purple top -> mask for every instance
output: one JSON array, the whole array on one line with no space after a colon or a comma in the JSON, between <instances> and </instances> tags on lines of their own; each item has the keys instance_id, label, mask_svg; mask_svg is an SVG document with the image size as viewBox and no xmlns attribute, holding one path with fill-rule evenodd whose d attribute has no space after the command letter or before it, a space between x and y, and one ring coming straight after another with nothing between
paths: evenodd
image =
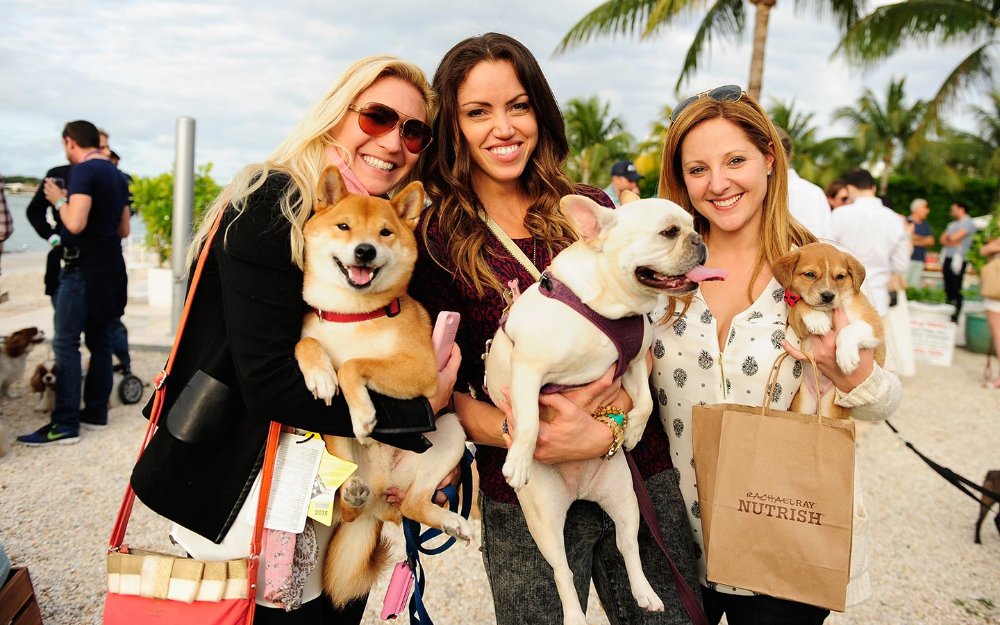
<instances>
[{"instance_id":1,"label":"purple top","mask_svg":"<svg viewBox=\"0 0 1000 625\"><path fill-rule=\"evenodd\" d=\"M422 225L417 228L420 252L410 287L410 294L426 308L433 321L442 310L455 311L462 315L456 338L463 356L455 389L462 392L474 391L478 400L490 402L484 383L484 362L482 358L486 341L492 338L498 327L505 304L499 292L488 290L480 297L470 285L455 277L455 271L447 253L448 243L435 220L428 223L428 242L420 236ZM656 416L650 419L641 441L632 452L644 479L671 467L668 438ZM503 478L501 471L507 449L478 445L477 462L480 475L480 487L485 495L496 501L517 504L516 495ZM487 233L485 253L496 276L503 285L516 278L524 288L535 280L489 231L485 224L481 225ZM541 270L550 264L551 258L544 246L534 246L532 238L514 239L514 243L530 258L535 254L535 265ZM574 190L609 208L614 207L606 194L596 188L580 185ZM440 267L434 259L445 265Z\"/></svg>"}]
</instances>

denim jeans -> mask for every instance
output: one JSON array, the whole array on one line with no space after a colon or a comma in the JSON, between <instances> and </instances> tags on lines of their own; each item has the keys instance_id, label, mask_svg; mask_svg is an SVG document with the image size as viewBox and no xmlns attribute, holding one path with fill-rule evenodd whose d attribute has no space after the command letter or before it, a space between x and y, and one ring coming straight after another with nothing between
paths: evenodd
<instances>
[{"instance_id":1,"label":"denim jeans","mask_svg":"<svg viewBox=\"0 0 1000 625\"><path fill-rule=\"evenodd\" d=\"M725 613L729 625L821 625L829 614L829 610L815 606L777 598L766 595L745 596L729 594L702 587L702 594L709 623L718 624Z\"/></svg>"},{"instance_id":2,"label":"denim jeans","mask_svg":"<svg viewBox=\"0 0 1000 625\"><path fill-rule=\"evenodd\" d=\"M55 388L56 399L51 421L77 430L81 420L91 423L102 424L107 422L108 402L112 386L112 373L110 337L110 320L96 321L88 313L85 281L78 267L68 266L63 269L55 303L54 335L52 344L58 373ZM80 343L81 334L90 353L90 361L85 382L82 378ZM81 384L83 396L84 407L81 413Z\"/></svg>"},{"instance_id":3,"label":"denim jeans","mask_svg":"<svg viewBox=\"0 0 1000 625\"><path fill-rule=\"evenodd\" d=\"M113 355L117 358L123 369L129 371L131 367L127 329L120 318L111 322L110 333L110 342L112 347Z\"/></svg>"},{"instance_id":4,"label":"denim jeans","mask_svg":"<svg viewBox=\"0 0 1000 625\"><path fill-rule=\"evenodd\" d=\"M578 500L569 508L564 531L567 558L582 606L586 609L591 578L612 625L651 624L688 624L690 620L680 600L667 563L644 521L640 524L639 543L643 568L648 580L667 607L660 613L648 612L638 607L631 593L624 563L615 543L615 527L610 519L596 503ZM560 625L564 622L551 568L537 548L528 530L520 506L496 502L481 494L480 505L482 520L482 554L493 596L497 625ZM676 470L669 469L645 481L657 514L661 533L674 562L697 597L698 587L692 537L681 494Z\"/></svg>"}]
</instances>

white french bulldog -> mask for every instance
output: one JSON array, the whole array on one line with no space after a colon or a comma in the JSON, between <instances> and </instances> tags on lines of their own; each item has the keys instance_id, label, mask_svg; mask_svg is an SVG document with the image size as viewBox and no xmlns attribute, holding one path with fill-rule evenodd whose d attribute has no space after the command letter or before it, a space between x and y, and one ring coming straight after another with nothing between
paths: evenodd
<instances>
[{"instance_id":1,"label":"white french bulldog","mask_svg":"<svg viewBox=\"0 0 1000 625\"><path fill-rule=\"evenodd\" d=\"M648 319L662 295L680 295L696 289L699 281L723 277L701 266L707 256L707 248L695 230L692 217L675 203L662 199L644 199L625 191L622 206L614 211L578 194L563 197L561 209L576 222L582 238L555 256L542 282L531 285L513 302L506 322L492 340L486 360L486 388L495 404L503 398L502 389L509 388L516 429L502 472L517 493L530 533L553 570L566 625L584 625L586 621L566 558L563 529L566 512L576 498L598 502L615 523L618 547L624 557L632 593L641 608L661 612L665 607L648 582L641 568L637 539L640 516L627 462L621 453L606 460L596 459L547 465L533 460L539 426L539 395L543 385L583 385L598 379L619 357L619 345L582 314L541 291L552 292L551 281L563 284L587 307L608 321L632 317L642 331L641 347L624 370L622 385L634 402L625 424L624 447L631 448L640 440L653 407L646 356L653 337Z\"/></svg>"}]
</instances>

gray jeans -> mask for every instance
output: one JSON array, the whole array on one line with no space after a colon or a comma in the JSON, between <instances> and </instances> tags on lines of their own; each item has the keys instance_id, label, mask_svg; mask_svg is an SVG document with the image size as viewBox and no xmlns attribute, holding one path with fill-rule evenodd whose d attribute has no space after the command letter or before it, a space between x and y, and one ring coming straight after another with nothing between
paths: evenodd
<instances>
[{"instance_id":1,"label":"gray jeans","mask_svg":"<svg viewBox=\"0 0 1000 625\"><path fill-rule=\"evenodd\" d=\"M616 547L614 524L597 504L578 500L569 508L564 531L567 556L582 606L586 609L591 577L611 625L658 625L691 623L673 582L667 560L657 545L644 521L640 524L639 543L644 573L666 607L665 613L652 613L639 608L631 594L624 562ZM562 611L551 568L537 548L528 530L520 507L494 501L481 494L479 503L482 517L482 554L493 596L498 625L562 625ZM679 487L679 478L676 469L670 469L648 479L645 483L657 514L661 533L673 560L696 596L700 599L694 554L694 544Z\"/></svg>"}]
</instances>

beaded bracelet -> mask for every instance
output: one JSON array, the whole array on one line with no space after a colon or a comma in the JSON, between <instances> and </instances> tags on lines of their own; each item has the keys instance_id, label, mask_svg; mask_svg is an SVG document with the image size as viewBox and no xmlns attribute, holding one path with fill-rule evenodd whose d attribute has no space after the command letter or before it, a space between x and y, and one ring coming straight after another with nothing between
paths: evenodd
<instances>
[{"instance_id":1,"label":"beaded bracelet","mask_svg":"<svg viewBox=\"0 0 1000 625\"><path fill-rule=\"evenodd\" d=\"M594 419L605 424L611 429L613 440L611 445L606 453L600 457L605 460L608 460L616 455L621 448L624 441L625 433L625 428L627 424L627 417L623 410L611 405L606 406L599 406L592 415Z\"/></svg>"}]
</instances>

